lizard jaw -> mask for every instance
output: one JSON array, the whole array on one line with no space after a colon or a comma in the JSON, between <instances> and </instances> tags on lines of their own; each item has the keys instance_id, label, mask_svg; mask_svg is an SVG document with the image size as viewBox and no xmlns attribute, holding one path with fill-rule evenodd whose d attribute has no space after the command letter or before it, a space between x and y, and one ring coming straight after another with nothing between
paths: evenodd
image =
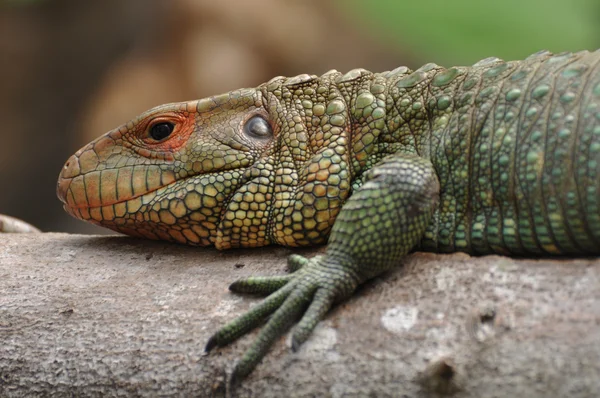
<instances>
[{"instance_id":1,"label":"lizard jaw","mask_svg":"<svg viewBox=\"0 0 600 398\"><path fill-rule=\"evenodd\" d=\"M226 184L225 181L243 181L240 170L227 170L178 179L171 183L160 186L152 190L110 201L100 201L97 196L94 201L88 200L82 190L86 185L82 183L73 185L73 178L60 178L57 187L58 195L66 212L75 218L128 235L157 240L164 240L198 246L212 246L217 244L219 227L224 220L222 212L231 197L238 188L238 184ZM82 198L75 202L75 197Z\"/></svg>"}]
</instances>

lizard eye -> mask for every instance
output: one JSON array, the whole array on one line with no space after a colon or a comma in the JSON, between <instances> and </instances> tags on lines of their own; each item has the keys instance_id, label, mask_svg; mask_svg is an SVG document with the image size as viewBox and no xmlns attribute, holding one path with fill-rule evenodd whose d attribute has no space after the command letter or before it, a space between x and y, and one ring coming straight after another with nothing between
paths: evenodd
<instances>
[{"instance_id":1,"label":"lizard eye","mask_svg":"<svg viewBox=\"0 0 600 398\"><path fill-rule=\"evenodd\" d=\"M153 139L157 141L161 141L170 136L174 129L174 124L167 122L160 122L151 126L149 130L149 136Z\"/></svg>"},{"instance_id":2,"label":"lizard eye","mask_svg":"<svg viewBox=\"0 0 600 398\"><path fill-rule=\"evenodd\" d=\"M259 116L256 116L249 119L244 126L244 133L250 137L261 138L267 138L273 135L271 127L267 121L263 118Z\"/></svg>"}]
</instances>

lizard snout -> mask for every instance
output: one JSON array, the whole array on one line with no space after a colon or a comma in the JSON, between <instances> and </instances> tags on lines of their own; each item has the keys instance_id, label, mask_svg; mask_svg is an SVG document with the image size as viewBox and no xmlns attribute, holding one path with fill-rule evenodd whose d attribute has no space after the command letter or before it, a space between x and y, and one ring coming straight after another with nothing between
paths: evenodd
<instances>
[{"instance_id":1,"label":"lizard snout","mask_svg":"<svg viewBox=\"0 0 600 398\"><path fill-rule=\"evenodd\" d=\"M67 160L61 171L58 179L56 192L58 197L63 203L67 204L67 197L68 189L73 178L74 177L80 174L79 162L77 157L74 155Z\"/></svg>"}]
</instances>

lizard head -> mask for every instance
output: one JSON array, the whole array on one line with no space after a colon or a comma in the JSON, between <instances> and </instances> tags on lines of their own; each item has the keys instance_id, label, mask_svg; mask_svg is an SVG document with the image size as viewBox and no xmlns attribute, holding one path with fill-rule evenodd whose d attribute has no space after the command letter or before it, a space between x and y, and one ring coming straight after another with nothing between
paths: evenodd
<instances>
[{"instance_id":1,"label":"lizard head","mask_svg":"<svg viewBox=\"0 0 600 398\"><path fill-rule=\"evenodd\" d=\"M263 246L269 244L300 245L324 242L335 217L349 191L345 138L342 127L336 126L324 136L321 125L326 104L317 107L318 116L306 111L306 101L287 102L282 78L254 89L243 89L201 100L164 105L154 108L86 145L69 158L58 177L57 194L68 213L77 218L130 235L203 246L214 245L219 248Z\"/></svg>"}]
</instances>

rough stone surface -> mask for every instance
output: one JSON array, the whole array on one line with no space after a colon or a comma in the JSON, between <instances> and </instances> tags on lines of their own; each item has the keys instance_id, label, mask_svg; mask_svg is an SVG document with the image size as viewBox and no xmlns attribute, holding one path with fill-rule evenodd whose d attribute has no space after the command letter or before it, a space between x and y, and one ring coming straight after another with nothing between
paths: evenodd
<instances>
[{"instance_id":1,"label":"rough stone surface","mask_svg":"<svg viewBox=\"0 0 600 398\"><path fill-rule=\"evenodd\" d=\"M443 255L417 253L409 256L401 267L362 286L354 297L334 309L298 353L291 353L287 336L281 339L260 366L236 389L237 396L331 396L414 396L427 397L453 393L455 397L594 397L600 394L600 260L513 259L497 256L473 258L463 254ZM257 299L230 294L226 288L234 279L255 274L279 274L285 272L285 257L293 251L280 247L222 252L209 248L194 248L122 237L45 234L2 234L0 246L0 396L225 396L226 372L249 344L253 335L203 357L203 347L213 330L250 307ZM319 249L299 251L308 256Z\"/></svg>"}]
</instances>

